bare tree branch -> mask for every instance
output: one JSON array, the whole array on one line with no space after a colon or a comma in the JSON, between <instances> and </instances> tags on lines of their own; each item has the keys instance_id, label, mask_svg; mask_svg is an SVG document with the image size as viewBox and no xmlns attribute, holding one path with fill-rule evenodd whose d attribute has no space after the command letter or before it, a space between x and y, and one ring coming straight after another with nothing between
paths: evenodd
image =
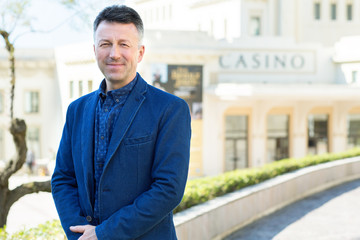
<instances>
[{"instance_id":1,"label":"bare tree branch","mask_svg":"<svg viewBox=\"0 0 360 240\"><path fill-rule=\"evenodd\" d=\"M8 33L12 33L16 28L18 25L20 20L21 21L26 22L28 17L26 15L26 11L31 4L31 0L14 0L12 1L8 1L2 6L9 11L7 15L10 17L5 22L5 16L3 19L3 24L7 23L5 24L9 27L7 27L7 31Z\"/></svg>"},{"instance_id":2,"label":"bare tree branch","mask_svg":"<svg viewBox=\"0 0 360 240\"><path fill-rule=\"evenodd\" d=\"M6 48L9 52L13 47L11 43L9 38L10 34L6 31L2 29L0 29L0 34L3 38L5 42Z\"/></svg>"},{"instance_id":3,"label":"bare tree branch","mask_svg":"<svg viewBox=\"0 0 360 240\"><path fill-rule=\"evenodd\" d=\"M65 19L65 20L61 22L57 25L49 29L45 30L36 29L31 26L29 26L30 30L28 31L23 32L16 35L16 37L14 37L13 42L14 42L19 38L27 34L34 33L38 33L47 34L52 32L56 30L66 24L80 13L80 10L79 10L69 17Z\"/></svg>"},{"instance_id":4,"label":"bare tree branch","mask_svg":"<svg viewBox=\"0 0 360 240\"><path fill-rule=\"evenodd\" d=\"M8 195L8 200L6 204L10 207L14 203L22 197L28 194L37 193L41 191L44 192L51 192L51 184L49 179L48 181L40 182L32 182L23 184L10 191Z\"/></svg>"}]
</instances>

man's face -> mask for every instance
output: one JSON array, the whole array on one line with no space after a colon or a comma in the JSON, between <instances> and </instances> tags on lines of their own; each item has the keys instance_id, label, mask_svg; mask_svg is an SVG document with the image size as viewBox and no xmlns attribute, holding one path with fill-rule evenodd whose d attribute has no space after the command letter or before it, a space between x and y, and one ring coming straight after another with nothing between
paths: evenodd
<instances>
[{"instance_id":1,"label":"man's face","mask_svg":"<svg viewBox=\"0 0 360 240\"><path fill-rule=\"evenodd\" d=\"M94 49L95 55L99 68L105 77L107 84L107 91L120 88L126 85L134 79L136 75L137 64L142 60L144 52L144 46L139 46L139 35L137 29L134 24L123 24L119 23L102 21L99 25L94 35Z\"/></svg>"}]
</instances>

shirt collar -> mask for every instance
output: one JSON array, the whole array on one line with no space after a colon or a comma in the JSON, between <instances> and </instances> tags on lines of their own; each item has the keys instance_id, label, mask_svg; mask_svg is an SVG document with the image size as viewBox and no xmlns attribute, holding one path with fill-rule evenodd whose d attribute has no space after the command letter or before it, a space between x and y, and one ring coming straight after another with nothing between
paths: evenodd
<instances>
[{"instance_id":1,"label":"shirt collar","mask_svg":"<svg viewBox=\"0 0 360 240\"><path fill-rule=\"evenodd\" d=\"M99 90L99 95L101 99L105 99L107 96L111 96L115 99L128 94L131 92L137 81L138 77L138 73L137 73L134 79L129 83L123 87L121 87L121 88L109 91L106 94L106 83L105 79L103 79L100 85Z\"/></svg>"}]
</instances>

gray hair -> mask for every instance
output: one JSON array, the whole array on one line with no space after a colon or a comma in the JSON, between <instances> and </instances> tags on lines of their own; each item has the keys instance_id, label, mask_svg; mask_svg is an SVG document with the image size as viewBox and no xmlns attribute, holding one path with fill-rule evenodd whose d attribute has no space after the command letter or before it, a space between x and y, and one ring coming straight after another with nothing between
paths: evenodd
<instances>
[{"instance_id":1,"label":"gray hair","mask_svg":"<svg viewBox=\"0 0 360 240\"><path fill-rule=\"evenodd\" d=\"M115 5L107 7L100 12L96 18L93 24L93 31L95 35L95 33L99 25L102 21L113 22L127 24L131 23L134 24L137 29L139 36L139 43L141 43L143 39L144 33L143 21L142 20L139 14L132 8L128 7L124 5Z\"/></svg>"}]
</instances>

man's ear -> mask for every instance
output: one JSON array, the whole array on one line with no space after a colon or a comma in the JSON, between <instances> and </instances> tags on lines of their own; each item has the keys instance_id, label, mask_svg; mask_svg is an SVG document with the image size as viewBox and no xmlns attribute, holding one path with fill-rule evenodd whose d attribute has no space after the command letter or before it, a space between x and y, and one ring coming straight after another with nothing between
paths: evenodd
<instances>
[{"instance_id":1,"label":"man's ear","mask_svg":"<svg viewBox=\"0 0 360 240\"><path fill-rule=\"evenodd\" d=\"M138 52L139 50L138 62L139 64L142 60L145 52L145 48L144 45L142 45L140 46Z\"/></svg>"}]
</instances>

